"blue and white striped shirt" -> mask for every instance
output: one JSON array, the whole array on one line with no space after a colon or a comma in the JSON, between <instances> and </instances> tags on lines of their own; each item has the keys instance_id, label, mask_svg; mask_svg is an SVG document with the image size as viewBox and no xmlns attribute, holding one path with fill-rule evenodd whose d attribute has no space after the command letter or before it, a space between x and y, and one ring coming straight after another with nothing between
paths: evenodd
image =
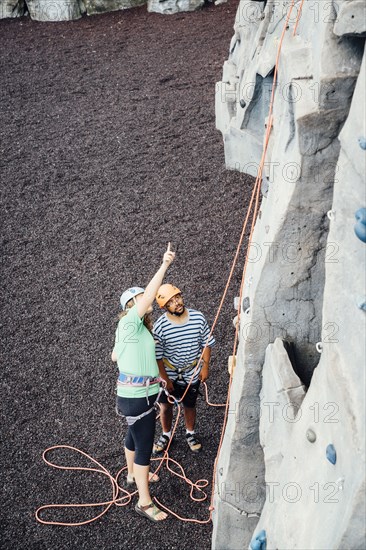
<instances>
[{"instance_id":1,"label":"blue and white striped shirt","mask_svg":"<svg viewBox=\"0 0 366 550\"><path fill-rule=\"evenodd\" d=\"M166 313L159 318L155 323L153 329L153 335L156 342L156 359L159 360L165 358L176 367L181 368L190 364L200 357L201 353L207 342L210 330L206 321L202 313L192 309L187 309L189 316L187 322L180 324L172 323L167 317ZM182 376L185 382L189 381L194 371L195 366L182 372ZM165 365L166 372L169 378L174 381L178 379L178 373ZM197 382L199 373L202 367L203 362L195 373L192 383ZM213 347L215 343L215 339L211 336L208 342L208 347Z\"/></svg>"}]
</instances>

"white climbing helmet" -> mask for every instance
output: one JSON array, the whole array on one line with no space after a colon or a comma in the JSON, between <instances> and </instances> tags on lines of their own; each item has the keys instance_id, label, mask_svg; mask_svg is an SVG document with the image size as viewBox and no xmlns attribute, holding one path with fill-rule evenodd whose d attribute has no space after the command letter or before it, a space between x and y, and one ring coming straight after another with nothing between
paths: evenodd
<instances>
[{"instance_id":1,"label":"white climbing helmet","mask_svg":"<svg viewBox=\"0 0 366 550\"><path fill-rule=\"evenodd\" d=\"M140 294L141 294L145 292L144 288L138 287L132 287L123 292L123 293L120 298L120 303L123 311L127 310L126 309L126 304L133 298Z\"/></svg>"}]
</instances>

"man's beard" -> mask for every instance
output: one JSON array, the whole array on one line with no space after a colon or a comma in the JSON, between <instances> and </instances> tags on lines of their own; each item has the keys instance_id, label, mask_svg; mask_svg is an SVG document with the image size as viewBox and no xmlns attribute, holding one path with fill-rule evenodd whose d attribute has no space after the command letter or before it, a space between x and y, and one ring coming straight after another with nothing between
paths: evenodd
<instances>
[{"instance_id":1,"label":"man's beard","mask_svg":"<svg viewBox=\"0 0 366 550\"><path fill-rule=\"evenodd\" d=\"M185 306L183 306L183 308L181 312L170 312L171 314L179 317L184 314L185 310Z\"/></svg>"}]
</instances>

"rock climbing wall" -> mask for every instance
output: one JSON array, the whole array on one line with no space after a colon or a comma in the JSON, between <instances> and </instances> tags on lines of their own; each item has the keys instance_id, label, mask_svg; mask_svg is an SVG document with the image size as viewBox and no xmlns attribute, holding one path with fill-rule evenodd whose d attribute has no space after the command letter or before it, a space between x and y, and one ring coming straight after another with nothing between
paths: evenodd
<instances>
[{"instance_id":1,"label":"rock climbing wall","mask_svg":"<svg viewBox=\"0 0 366 550\"><path fill-rule=\"evenodd\" d=\"M0 7L0 18L20 17L28 13L31 19L47 22L58 21L63 21L79 19L84 14L91 15L106 12L132 8L146 3L147 0L1 0Z\"/></svg>"},{"instance_id":2,"label":"rock climbing wall","mask_svg":"<svg viewBox=\"0 0 366 550\"><path fill-rule=\"evenodd\" d=\"M288 10L293 6L284 36L278 66L273 113L273 125L264 165L260 207L250 248L241 307L240 338L231 394L227 426L217 471L213 541L214 549L254 548L318 549L365 548L365 403L364 352L365 320L365 223L365 82L364 53L366 29L365 4L358 1L330 2L254 1L244 0L239 3L229 55L216 91L216 121L223 135L227 167L257 176L262 151L278 48ZM293 36L296 19L300 15L297 30Z\"/></svg>"},{"instance_id":3,"label":"rock climbing wall","mask_svg":"<svg viewBox=\"0 0 366 550\"><path fill-rule=\"evenodd\" d=\"M127 9L139 6L145 4L147 0L83 0L87 14L92 15L98 13Z\"/></svg>"},{"instance_id":4,"label":"rock climbing wall","mask_svg":"<svg viewBox=\"0 0 366 550\"><path fill-rule=\"evenodd\" d=\"M3 0L0 4L0 18L4 18L19 17L24 15L26 9L24 0Z\"/></svg>"},{"instance_id":5,"label":"rock climbing wall","mask_svg":"<svg viewBox=\"0 0 366 550\"><path fill-rule=\"evenodd\" d=\"M148 11L167 15L180 12L189 11L193 11L200 8L204 5L204 0L0 0L0 19L5 18L18 17L28 14L32 19L44 22L74 20L79 18L84 14L91 15L99 13L114 11L136 7L148 3ZM224 3L227 0L217 0L216 4Z\"/></svg>"},{"instance_id":6,"label":"rock climbing wall","mask_svg":"<svg viewBox=\"0 0 366 550\"><path fill-rule=\"evenodd\" d=\"M25 0L25 4L28 10L29 16L34 20L47 22L58 21L63 21L79 19L84 11L84 7L81 1L77 0Z\"/></svg>"},{"instance_id":7,"label":"rock climbing wall","mask_svg":"<svg viewBox=\"0 0 366 550\"><path fill-rule=\"evenodd\" d=\"M63 21L79 19L85 11L83 0L2 0L0 3L0 19L5 18L20 17L27 14L33 19L46 22L59 21Z\"/></svg>"},{"instance_id":8,"label":"rock climbing wall","mask_svg":"<svg viewBox=\"0 0 366 550\"><path fill-rule=\"evenodd\" d=\"M193 11L200 8L204 5L204 0L148 0L148 11L167 15L180 12L187 11Z\"/></svg>"}]
</instances>

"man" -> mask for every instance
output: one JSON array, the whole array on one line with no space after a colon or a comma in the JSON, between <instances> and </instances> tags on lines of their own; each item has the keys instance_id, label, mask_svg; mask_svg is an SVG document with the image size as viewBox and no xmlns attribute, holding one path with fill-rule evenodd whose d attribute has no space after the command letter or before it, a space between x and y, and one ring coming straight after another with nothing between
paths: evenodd
<instances>
[{"instance_id":1,"label":"man","mask_svg":"<svg viewBox=\"0 0 366 550\"><path fill-rule=\"evenodd\" d=\"M156 344L156 357L159 369L160 375L167 383L167 390L178 400L182 397L191 379L192 383L183 399L184 415L186 430L186 440L192 452L199 452L203 446L195 434L196 402L200 382L205 382L209 374L209 365L211 349L216 342L212 336L208 339L210 330L202 313L193 309L186 309L180 289L170 284L164 284L159 288L156 298L158 305L167 311L154 323L153 333ZM153 453L158 454L164 452L170 442L173 413L173 407L163 393L160 399L161 407L161 420L163 432L154 446ZM199 359L204 348L203 360L195 371Z\"/></svg>"}]
</instances>

